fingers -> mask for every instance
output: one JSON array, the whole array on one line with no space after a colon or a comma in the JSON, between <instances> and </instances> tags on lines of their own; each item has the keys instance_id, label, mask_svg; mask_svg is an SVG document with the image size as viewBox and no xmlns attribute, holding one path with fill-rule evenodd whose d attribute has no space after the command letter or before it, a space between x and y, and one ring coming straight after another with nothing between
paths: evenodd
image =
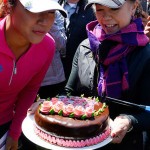
<instances>
[{"instance_id":1,"label":"fingers","mask_svg":"<svg viewBox=\"0 0 150 150\"><path fill-rule=\"evenodd\" d=\"M142 11L142 21L144 26L146 26L149 20L148 19L149 15L144 11Z\"/></svg>"},{"instance_id":2,"label":"fingers","mask_svg":"<svg viewBox=\"0 0 150 150\"><path fill-rule=\"evenodd\" d=\"M124 137L125 136L121 136L117 135L119 136L115 136L112 141L112 143L116 143L117 144L121 143Z\"/></svg>"},{"instance_id":3,"label":"fingers","mask_svg":"<svg viewBox=\"0 0 150 150\"><path fill-rule=\"evenodd\" d=\"M18 146L18 141L14 140L13 139L13 138L9 137L11 136L8 136L6 141L6 145L5 150L17 150Z\"/></svg>"},{"instance_id":4,"label":"fingers","mask_svg":"<svg viewBox=\"0 0 150 150\"><path fill-rule=\"evenodd\" d=\"M119 124L118 126L114 126L114 128L112 130L111 135L113 138L112 143L119 143L117 144L121 143L121 142L126 134L126 130L125 130L121 127L119 127Z\"/></svg>"},{"instance_id":5,"label":"fingers","mask_svg":"<svg viewBox=\"0 0 150 150\"><path fill-rule=\"evenodd\" d=\"M150 20L150 16L149 15L147 19L148 19L149 22Z\"/></svg>"},{"instance_id":6,"label":"fingers","mask_svg":"<svg viewBox=\"0 0 150 150\"><path fill-rule=\"evenodd\" d=\"M150 21L149 21L148 21L145 27L144 32L150 39ZM150 20L150 17L148 17L149 19Z\"/></svg>"},{"instance_id":7,"label":"fingers","mask_svg":"<svg viewBox=\"0 0 150 150\"><path fill-rule=\"evenodd\" d=\"M126 134L129 127L130 122L129 121L127 118L123 118L119 116L118 118L117 116L113 123L112 127L111 136L113 138L112 143L121 143L121 142Z\"/></svg>"}]
</instances>

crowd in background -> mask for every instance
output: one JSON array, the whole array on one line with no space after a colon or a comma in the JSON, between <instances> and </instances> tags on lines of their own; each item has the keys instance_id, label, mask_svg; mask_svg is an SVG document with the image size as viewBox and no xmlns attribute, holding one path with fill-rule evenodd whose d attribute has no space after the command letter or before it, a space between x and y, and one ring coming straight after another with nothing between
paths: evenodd
<instances>
[{"instance_id":1,"label":"crowd in background","mask_svg":"<svg viewBox=\"0 0 150 150\"><path fill-rule=\"evenodd\" d=\"M111 38L101 37L97 37L99 33L104 34L98 26L101 22L98 9L107 10L112 8L103 5L99 7L98 0L95 2L98 3L95 9L89 5L87 9L88 0L59 0L59 3L67 13L67 17L63 14L65 13L54 8L55 12L52 12L54 18L53 23L49 26L48 33L51 39L55 41L55 53L51 54L46 68L38 81L38 86L37 86L33 96L35 98L36 93L42 98L54 97L58 94L70 93L73 95L80 95L84 93L87 96L108 95L114 97L121 98L125 100L132 99L132 102L137 103L150 104L148 101L150 97L146 88L149 88L148 82L150 77L148 77L149 73L148 64L144 62L144 59L149 62L149 57L148 53L149 49L150 26L149 5L146 1L139 0L139 7L137 5L133 16L131 14L133 24L126 24L132 27L136 26L140 28L140 32L145 33L140 35L134 27L129 31L137 33L132 37L134 38L138 33L139 38L135 39L140 43L137 43L129 37L126 44L130 47L132 44L137 48L133 49L131 47L127 53L127 62L122 59L122 63L127 63L123 67L123 72L129 72L129 80L124 75L124 81L128 81L122 83L123 89L128 89L127 85L131 84L132 88L123 94L119 84L117 88L117 92L114 91L115 87L110 88L113 92L113 95L107 88L107 92L102 88L104 80L102 80L97 83L97 79L101 79L101 77L109 65L106 65L110 60L106 58L110 50L118 44ZM150 144L146 142L150 139L150 134L144 131L149 129L148 124L142 116L149 117L149 114L145 113L140 113L136 111L132 112L121 106L122 111L119 110L110 117L116 122L121 120L118 119L124 119L127 123L126 132L132 125L135 130L131 131L127 136L123 144L116 144L120 147L110 145L110 147L104 147L104 149L109 150L113 149L118 150L127 148L125 145L133 146L132 150L142 150L141 139L141 132L147 140L144 144L143 150L150 150ZM8 9L12 7L12 1L0 0L0 17L2 22L6 15L13 13ZM30 146L31 150L42 149L26 139L23 134L19 140L20 150L27 150ZM124 137L124 135L120 141L116 139L118 132L114 130L114 143L120 143ZM108 62L99 64L98 60L92 59L98 55L102 61L107 60ZM137 61L141 61L141 68L136 73L135 65L139 65ZM91 36L98 38L102 44L97 41L92 44ZM118 110L118 106L111 104L110 111ZM110 83L115 82L111 75L106 75L109 77ZM111 69L111 74L118 72L118 67L115 67L115 72ZM127 0L127 4L131 2L134 6L135 0ZM135 79L136 74L141 75L141 79ZM141 52L138 53L140 54L132 53L135 49ZM28 51L29 44L28 46L21 56ZM118 41L122 44L120 45L125 47L123 41ZM127 35L131 36L126 28ZM139 126L134 122L139 121ZM50 43L47 47L53 47ZM107 52L103 52L103 49L107 49ZM136 143L130 143L135 139ZM126 65L130 66L127 71ZM43 62L43 58L41 54L42 59L38 59ZM120 115L120 113L124 113L127 115ZM93 5L92 0L88 1ZM110 33L116 38L114 33ZM142 38L146 41L142 42L141 38ZM97 49L102 51L97 53ZM109 67L113 69L113 64ZM120 79L120 74L116 77ZM140 135L138 129L140 125ZM140 27L143 23L143 29ZM130 44L129 40L134 42ZM97 68L95 67L97 62L98 68ZM143 57L143 61L139 60ZM30 105L34 99L32 98ZM128 122L128 120L132 120L132 122ZM121 27L120 30L124 32ZM104 70L100 71L102 67ZM93 28L90 26L96 26ZM132 138L136 136L136 139ZM134 82L133 84L130 80ZM95 71L98 69L98 72ZM1 121L0 126L1 128Z\"/></svg>"}]
</instances>

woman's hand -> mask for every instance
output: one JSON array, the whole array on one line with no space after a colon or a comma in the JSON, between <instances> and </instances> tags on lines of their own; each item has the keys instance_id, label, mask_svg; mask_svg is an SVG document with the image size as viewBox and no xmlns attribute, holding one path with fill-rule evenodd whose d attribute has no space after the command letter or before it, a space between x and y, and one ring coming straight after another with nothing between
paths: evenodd
<instances>
[{"instance_id":1,"label":"woman's hand","mask_svg":"<svg viewBox=\"0 0 150 150\"><path fill-rule=\"evenodd\" d=\"M12 137L8 136L6 140L6 145L5 150L17 150L18 148L18 141L13 139Z\"/></svg>"},{"instance_id":2,"label":"woman's hand","mask_svg":"<svg viewBox=\"0 0 150 150\"><path fill-rule=\"evenodd\" d=\"M45 100L43 99L41 99L31 105L27 112L27 116L28 115L34 114L36 110L40 103L41 103Z\"/></svg>"},{"instance_id":3,"label":"woman's hand","mask_svg":"<svg viewBox=\"0 0 150 150\"><path fill-rule=\"evenodd\" d=\"M144 32L148 37L150 40L150 16L148 15L149 14L144 11L142 11L142 20L144 27Z\"/></svg>"},{"instance_id":4,"label":"woman's hand","mask_svg":"<svg viewBox=\"0 0 150 150\"><path fill-rule=\"evenodd\" d=\"M131 122L128 117L127 118L124 114L124 116L120 116L116 117L112 125L112 128L111 135L113 138L112 143L121 143L122 140L126 134L129 128L130 130L131 126Z\"/></svg>"},{"instance_id":5,"label":"woman's hand","mask_svg":"<svg viewBox=\"0 0 150 150\"><path fill-rule=\"evenodd\" d=\"M146 25L145 26L144 32L148 37L150 40L150 15L147 19L148 21Z\"/></svg>"},{"instance_id":6,"label":"woman's hand","mask_svg":"<svg viewBox=\"0 0 150 150\"><path fill-rule=\"evenodd\" d=\"M147 13L144 11L142 11L142 20L144 27L146 26L149 20L148 19L149 16L148 13Z\"/></svg>"}]
</instances>

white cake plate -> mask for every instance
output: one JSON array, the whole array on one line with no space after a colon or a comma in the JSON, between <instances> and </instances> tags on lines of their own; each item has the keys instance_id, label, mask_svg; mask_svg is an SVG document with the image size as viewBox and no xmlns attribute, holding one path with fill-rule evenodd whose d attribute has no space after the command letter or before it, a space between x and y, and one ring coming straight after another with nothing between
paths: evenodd
<instances>
[{"instance_id":1,"label":"white cake plate","mask_svg":"<svg viewBox=\"0 0 150 150\"><path fill-rule=\"evenodd\" d=\"M80 149L85 150L91 150L96 149L102 147L106 145L112 141L112 139L113 138L109 137L102 142L98 144L90 146L79 148L71 148L63 147L51 144L45 141L36 135L33 128L34 128L34 124L33 126L34 120L34 115L30 115L28 116L24 119L24 120L22 124L22 130L25 136L31 141L37 145L38 145L44 148L54 150L82 150Z\"/></svg>"}]
</instances>

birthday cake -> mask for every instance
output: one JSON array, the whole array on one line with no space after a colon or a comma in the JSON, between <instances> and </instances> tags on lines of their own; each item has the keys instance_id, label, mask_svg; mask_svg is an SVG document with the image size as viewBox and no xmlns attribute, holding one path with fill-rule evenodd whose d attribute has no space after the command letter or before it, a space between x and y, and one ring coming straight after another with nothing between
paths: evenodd
<instances>
[{"instance_id":1,"label":"birthday cake","mask_svg":"<svg viewBox=\"0 0 150 150\"><path fill-rule=\"evenodd\" d=\"M108 106L104 103L98 102L100 101L96 98L75 97L71 96L70 97L66 96L58 96L60 97L55 97L51 99L47 99L39 105L39 106L36 111L34 116L35 120L35 123L34 130L37 135L49 143L65 147L83 147L97 144L103 141L108 138L110 134L109 119L109 113Z\"/></svg>"}]
</instances>

